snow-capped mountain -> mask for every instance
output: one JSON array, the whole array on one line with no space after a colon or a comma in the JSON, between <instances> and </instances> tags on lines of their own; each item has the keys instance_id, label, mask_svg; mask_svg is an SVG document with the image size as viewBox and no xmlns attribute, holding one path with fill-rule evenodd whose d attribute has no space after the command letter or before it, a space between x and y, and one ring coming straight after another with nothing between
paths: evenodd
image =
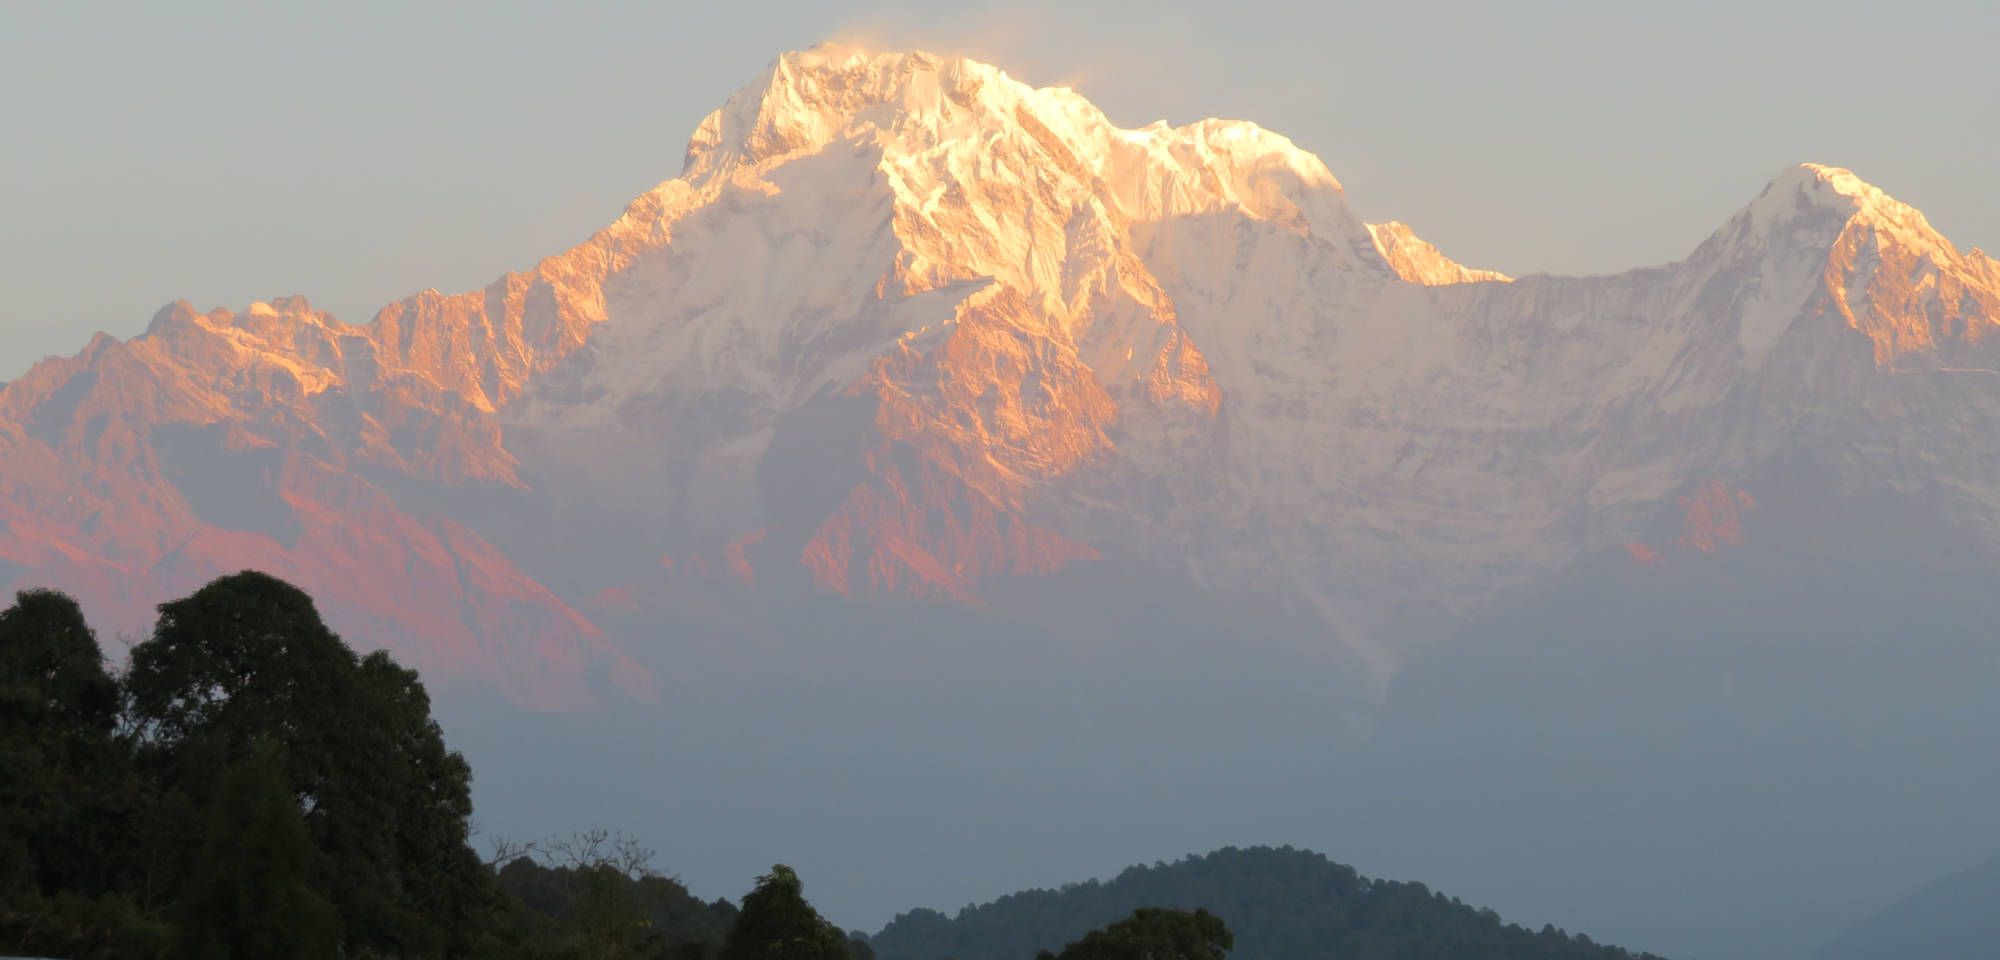
<instances>
[{"instance_id":1,"label":"snow-capped mountain","mask_svg":"<svg viewBox=\"0 0 2000 960\"><path fill-rule=\"evenodd\" d=\"M1958 528L1989 558L2000 548L2000 433L2000 266L1977 250L1961 254L1910 208L1835 167L1791 168L1682 262L1603 278L1508 277L1455 264L1400 223L1364 224L1325 165L1279 135L1241 121L1120 129L1074 90L1031 88L972 60L821 47L784 56L696 128L681 171L584 244L477 292L416 294L350 326L293 297L203 314L176 303L129 342L101 336L74 358L47 360L0 392L0 576L19 585L58 584L140 630L148 605L243 565L294 579L328 604L337 629L540 706L579 704L608 682L645 697L652 679L625 655L604 611L680 603L674 582L748 593L801 591L912 602L1035 607L1038 585L1107 569L1228 610L1274 611L1380 689L1407 655L1455 626L1552 584L1603 552L1654 539L1718 481L1781 501L1808 475L1815 500L1899 496Z\"/></svg>"}]
</instances>

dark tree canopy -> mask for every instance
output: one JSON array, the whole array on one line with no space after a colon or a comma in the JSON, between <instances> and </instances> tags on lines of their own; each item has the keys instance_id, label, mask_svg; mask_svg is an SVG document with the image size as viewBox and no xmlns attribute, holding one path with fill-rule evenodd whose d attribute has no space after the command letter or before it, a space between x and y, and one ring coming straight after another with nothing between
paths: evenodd
<instances>
[{"instance_id":1,"label":"dark tree canopy","mask_svg":"<svg viewBox=\"0 0 2000 960\"><path fill-rule=\"evenodd\" d=\"M1498 960L1628 960L1633 954L1551 928L1535 931L1504 923L1494 912L1475 909L1418 884L1368 879L1349 867L1308 851L1266 847L1224 850L1175 862L1130 868L1109 882L1090 881L1054 890L1028 891L960 911L954 918L926 909L901 915L870 940L880 960L1019 960L1078 941L1094 928L1113 925L1143 906L1210 911L1233 933L1231 960L1377 960L1476 957Z\"/></svg>"},{"instance_id":2,"label":"dark tree canopy","mask_svg":"<svg viewBox=\"0 0 2000 960\"><path fill-rule=\"evenodd\" d=\"M333 775L335 724L352 707L357 659L351 650L323 624L309 595L276 578L248 571L212 581L191 596L163 604L151 638L133 648L127 686L148 747L156 754L170 754L186 778L212 784L222 756L241 750L250 740L266 735L286 748L291 781L308 799Z\"/></svg>"},{"instance_id":3,"label":"dark tree canopy","mask_svg":"<svg viewBox=\"0 0 2000 960\"><path fill-rule=\"evenodd\" d=\"M14 605L0 612L0 948L84 957L142 955L165 942L167 931L118 894L133 882L133 823L141 811L143 793L124 745L115 735L120 703L119 686L106 669L94 636L73 599L57 593L37 590L19 594Z\"/></svg>"},{"instance_id":4,"label":"dark tree canopy","mask_svg":"<svg viewBox=\"0 0 2000 960\"><path fill-rule=\"evenodd\" d=\"M0 613L0 766L7 774L0 778L0 884L47 895L62 890L101 892L104 879L96 860L106 853L102 803L85 802L94 791L117 790L126 768L113 740L119 701L117 685L105 669L96 641L76 604L69 597L45 590L19 593L16 604Z\"/></svg>"},{"instance_id":5,"label":"dark tree canopy","mask_svg":"<svg viewBox=\"0 0 2000 960\"><path fill-rule=\"evenodd\" d=\"M608 831L592 831L578 835L584 842L548 841L541 851L552 863L542 863L527 855L511 859L497 871L500 890L514 901L512 939L520 944L519 957L664 958L668 960L706 960L715 956L738 911L726 901L702 902L676 880L656 873L650 868L650 851L639 857L622 855L631 848L615 841L606 847L589 839L610 837Z\"/></svg>"},{"instance_id":6,"label":"dark tree canopy","mask_svg":"<svg viewBox=\"0 0 2000 960\"><path fill-rule=\"evenodd\" d=\"M0 613L0 684L4 684L6 722L12 725L37 727L56 738L90 733L109 735L117 719L119 700L117 684L106 670L97 640L73 598L45 589L18 593L15 604Z\"/></svg>"},{"instance_id":7,"label":"dark tree canopy","mask_svg":"<svg viewBox=\"0 0 2000 960\"><path fill-rule=\"evenodd\" d=\"M1041 957L1056 960L1224 960L1234 943L1233 936L1221 920L1202 909L1191 912L1143 906L1134 911L1132 916L1099 930L1093 930L1080 939L1067 945L1060 954L1041 953Z\"/></svg>"},{"instance_id":8,"label":"dark tree canopy","mask_svg":"<svg viewBox=\"0 0 2000 960\"><path fill-rule=\"evenodd\" d=\"M850 960L848 938L835 926L827 921L804 899L802 881L790 867L780 864L772 866L770 874L759 877L755 888L747 894L721 954L721 960Z\"/></svg>"},{"instance_id":9,"label":"dark tree canopy","mask_svg":"<svg viewBox=\"0 0 2000 960\"><path fill-rule=\"evenodd\" d=\"M247 571L214 581L187 598L164 604L152 638L134 648L128 682L142 768L161 785L159 871L168 878L182 873L199 853L193 843L203 811L212 807L223 771L255 741L268 738L281 749L287 782L300 804L313 849L314 886L334 903L347 949L403 956L437 956L461 950L473 916L490 907L490 878L467 843L471 772L461 755L447 750L418 676L379 652L360 659L321 620L309 596L275 577Z\"/></svg>"},{"instance_id":10,"label":"dark tree canopy","mask_svg":"<svg viewBox=\"0 0 2000 960\"><path fill-rule=\"evenodd\" d=\"M284 752L275 742L263 739L252 742L246 755L228 767L208 821L202 850L189 878L187 903L183 904L180 955L195 960L250 960L282 956L311 960L338 956L336 921L332 905L309 885L314 851L296 798L286 780Z\"/></svg>"},{"instance_id":11,"label":"dark tree canopy","mask_svg":"<svg viewBox=\"0 0 2000 960\"><path fill-rule=\"evenodd\" d=\"M598 830L551 842L545 862L512 854L484 864L468 843L471 769L447 747L421 680L382 651L359 657L323 623L310 596L276 578L250 571L215 580L188 597L162 605L152 636L135 647L123 679L110 672L77 604L56 592L26 591L0 617L0 952L97 958L370 957L526 960L581 957L662 960L1218 960L1375 960L1476 957L1498 960L1627 960L1631 955L1549 927L1533 933L1416 885L1367 879L1318 855L1289 849L1235 850L1127 871L1115 880L1019 894L950 917L923 909L899 917L874 938L843 933L809 905L796 872L775 864L737 906L703 902L647 864L650 852Z\"/></svg>"}]
</instances>

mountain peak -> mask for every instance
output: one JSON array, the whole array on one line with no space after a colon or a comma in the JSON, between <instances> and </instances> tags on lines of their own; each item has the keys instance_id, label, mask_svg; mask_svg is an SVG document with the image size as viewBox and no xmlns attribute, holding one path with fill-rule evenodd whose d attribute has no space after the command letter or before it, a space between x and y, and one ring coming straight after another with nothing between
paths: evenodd
<instances>
[{"instance_id":1,"label":"mountain peak","mask_svg":"<svg viewBox=\"0 0 2000 960\"><path fill-rule=\"evenodd\" d=\"M925 52L879 53L846 46L823 44L779 56L764 75L741 89L700 124L690 141L683 177L693 182L739 165L754 166L824 146L841 137L864 114L881 111L880 125L927 127L935 138L954 120L976 120L979 114L1007 113L1033 92L995 67L962 58L946 58Z\"/></svg>"},{"instance_id":2,"label":"mountain peak","mask_svg":"<svg viewBox=\"0 0 2000 960\"><path fill-rule=\"evenodd\" d=\"M1328 189L1338 196L1341 186L1322 162L1283 136L1246 121L1207 119L1175 128L1162 120L1133 130L1116 127L1091 102L1067 86L1031 87L988 63L918 51L884 53L826 44L780 56L763 76L740 90L704 120L690 139L682 179L694 187L746 173L751 175L842 141L878 148L907 166L966 167L962 174L983 163L996 134L1030 141L1071 179L1087 187L1102 185L1126 215L1141 221L1188 213L1220 203L1239 205L1265 218L1297 211L1294 204L1274 203L1272 194ZM1163 167L1186 182L1163 186L1157 175Z\"/></svg>"},{"instance_id":3,"label":"mountain peak","mask_svg":"<svg viewBox=\"0 0 2000 960\"><path fill-rule=\"evenodd\" d=\"M972 59L825 45L781 56L694 131L685 175L647 192L589 241L473 292L414 294L351 326L290 297L205 313L176 303L133 343L101 339L95 355L40 367L0 395L0 486L0 508L43 511L31 543L0 512L0 570L90 556L144 579L203 530L266 537L205 539L213 565L270 563L337 587L353 579L329 564L337 507L429 559L443 583L482 569L523 584L491 558L505 549L583 591L633 581L628 565L772 531L759 550L820 587L973 598L986 579L1047 574L1078 558L1184 554L1186 577L1261 605L1275 597L1323 620L1377 684L1403 653L1384 638L1448 629L1452 618L1636 530L1564 534L1576 502L1619 525L1671 491L1689 463L1713 476L1734 441L1699 418L1752 390L1781 339L1800 331L1772 371L1825 368L1860 378L1868 337L1879 361L1989 370L2000 276L1985 258L1950 259L1921 216L1839 167L1789 168L1689 262L1612 278L1548 278L1520 284L1452 262L1402 223L1364 224L1320 159L1259 124L1216 119L1121 129L1073 89L1030 86ZM526 629L496 600L447 632L400 596L356 610L396 611L415 645L454 635L504 648ZM599 641L554 595L532 594L554 644L579 663ZM454 545L426 519L438 507L495 542ZM1485 527L1472 544L1432 522L1441 510ZM512 517L518 503L584 522L544 527ZM1399 535L1375 552L1334 547L1395 527ZM403 511L376 475L412 492ZM1520 573L1493 585L1496 557Z\"/></svg>"},{"instance_id":4,"label":"mountain peak","mask_svg":"<svg viewBox=\"0 0 2000 960\"><path fill-rule=\"evenodd\" d=\"M1913 353L1932 355L1930 362L1946 362L1937 351L1969 347L1991 328L2000 296L1990 264L1982 255L1963 256L1920 212L1843 168L1807 162L1785 170L1710 239L1696 257L1722 270L1752 265L1763 272L1758 303L1766 305L1744 313L1764 319L1745 323L1744 345L1750 357L1759 358L1788 326L1792 301L1815 289L1823 299L1818 311L1871 338L1875 362L1886 365Z\"/></svg>"},{"instance_id":5,"label":"mountain peak","mask_svg":"<svg viewBox=\"0 0 2000 960\"><path fill-rule=\"evenodd\" d=\"M1920 211L1903 203L1844 168L1814 163L1803 163L1783 170L1723 231L1738 227L1746 238L1761 240L1815 226L1835 233L1857 219L1884 231L1881 239L1958 256L1947 241L1934 230Z\"/></svg>"},{"instance_id":6,"label":"mountain peak","mask_svg":"<svg viewBox=\"0 0 2000 960\"><path fill-rule=\"evenodd\" d=\"M1809 162L1805 162L1788 169L1776 178L1776 182L1792 181L1800 185L1858 202L1870 202L1885 199L1886 195L1877 187L1862 180L1851 171L1845 168Z\"/></svg>"}]
</instances>

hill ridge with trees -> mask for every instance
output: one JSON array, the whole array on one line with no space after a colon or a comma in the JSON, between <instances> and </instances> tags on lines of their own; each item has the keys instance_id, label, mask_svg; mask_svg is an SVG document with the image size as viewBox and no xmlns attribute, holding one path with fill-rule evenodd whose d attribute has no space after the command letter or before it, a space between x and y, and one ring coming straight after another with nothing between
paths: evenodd
<instances>
[{"instance_id":1,"label":"hill ridge with trees","mask_svg":"<svg viewBox=\"0 0 2000 960\"><path fill-rule=\"evenodd\" d=\"M75 600L55 591L23 591L0 615L0 868L0 951L75 958L231 960L272 957L707 960L1174 960L1285 960L1490 957L1496 960L1629 960L1634 955L1550 928L1534 934L1412 883L1371 880L1318 854L1286 848L1228 849L1054 890L1025 891L948 917L925 909L900 915L874 938L842 932L807 903L799 875L777 863L740 902L704 902L652 867L649 849L601 828L536 845L502 845L483 858L472 848L471 766L447 746L421 679L382 651L359 655L325 625L308 594L268 574L246 571L216 579L189 596L160 605L157 625L114 674Z\"/></svg>"},{"instance_id":2,"label":"hill ridge with trees","mask_svg":"<svg viewBox=\"0 0 2000 960\"><path fill-rule=\"evenodd\" d=\"M1660 960L1655 956L1597 943L1548 925L1538 931L1504 923L1494 911L1477 909L1419 883L1371 879L1316 852L1289 847L1231 847L1174 861L1129 867L1109 881L1093 880L1009 894L987 904L966 906L953 917L925 908L900 914L869 941L879 960L1019 960L1061 946L1140 908L1205 909L1225 922L1236 938L1232 960L1450 960L1472 956L1494 960Z\"/></svg>"}]
</instances>

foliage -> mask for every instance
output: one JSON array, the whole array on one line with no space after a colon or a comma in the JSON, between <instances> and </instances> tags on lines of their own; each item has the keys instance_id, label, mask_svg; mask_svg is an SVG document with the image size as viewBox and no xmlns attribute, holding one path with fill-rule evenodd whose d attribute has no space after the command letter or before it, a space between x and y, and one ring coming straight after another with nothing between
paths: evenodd
<instances>
[{"instance_id":1,"label":"foliage","mask_svg":"<svg viewBox=\"0 0 2000 960\"><path fill-rule=\"evenodd\" d=\"M790 867L780 864L772 866L770 874L758 877L755 888L744 897L741 910L733 925L721 954L721 960L850 960L848 938L835 926L827 921L804 899L802 881Z\"/></svg>"},{"instance_id":2,"label":"foliage","mask_svg":"<svg viewBox=\"0 0 2000 960\"><path fill-rule=\"evenodd\" d=\"M226 772L209 818L205 841L190 880L190 895L181 910L181 956L206 960L246 960L281 955L310 960L336 957L339 949L333 906L308 884L314 852L299 805L287 781L283 749L271 740L258 740Z\"/></svg>"},{"instance_id":3,"label":"foliage","mask_svg":"<svg viewBox=\"0 0 2000 960\"><path fill-rule=\"evenodd\" d=\"M116 893L90 897L66 891L47 897L36 894L10 895L0 913L7 918L0 942L8 951L41 956L59 956L83 960L129 960L167 956L176 938L176 929L161 917L143 911L126 896Z\"/></svg>"},{"instance_id":4,"label":"foliage","mask_svg":"<svg viewBox=\"0 0 2000 960\"><path fill-rule=\"evenodd\" d=\"M112 736L118 708L118 686L106 671L93 635L73 601L59 594L34 590L19 594L16 605L0 613L0 763L9 774L0 784L0 866L0 885L52 894L61 889L98 892L103 886L94 863L106 850L87 803L66 803L66 799L84 800L95 781L120 775L123 765ZM31 853L26 847L31 837L37 848Z\"/></svg>"},{"instance_id":5,"label":"foliage","mask_svg":"<svg viewBox=\"0 0 2000 960\"><path fill-rule=\"evenodd\" d=\"M675 879L660 875L651 867L651 852L630 839L599 829L503 853L497 876L500 890L512 901L511 937L519 946L516 955L539 957L662 957L677 960L704 960L715 956L737 910L725 901L704 904Z\"/></svg>"},{"instance_id":6,"label":"foliage","mask_svg":"<svg viewBox=\"0 0 2000 960\"><path fill-rule=\"evenodd\" d=\"M464 952L472 918L486 906L490 882L467 842L471 773L461 756L447 750L420 681L380 652L361 659L324 625L308 595L274 577L247 571L216 580L187 598L164 604L152 637L134 648L127 682L141 770L159 786L161 802L154 818L156 873L177 889L196 856L200 811L212 808L222 771L258 739L270 738L282 749L285 779L298 800L312 845L314 886L334 904L347 950L401 956L434 956Z\"/></svg>"},{"instance_id":7,"label":"foliage","mask_svg":"<svg viewBox=\"0 0 2000 960\"><path fill-rule=\"evenodd\" d=\"M1132 916L1087 934L1081 939L1071 943L1059 954L1041 953L1037 960L1224 960L1234 943L1233 936L1221 920L1201 908L1193 912L1147 907L1134 910Z\"/></svg>"},{"instance_id":8,"label":"foliage","mask_svg":"<svg viewBox=\"0 0 2000 960\"><path fill-rule=\"evenodd\" d=\"M93 634L73 599L48 591L26 591L0 615L0 772L0 906L0 949L78 956L144 956L157 953L167 940L165 927L113 893L129 879L122 870L130 862L127 825L140 813L140 790L126 749L115 735L120 701L119 685L106 670Z\"/></svg>"},{"instance_id":9,"label":"foliage","mask_svg":"<svg viewBox=\"0 0 2000 960\"><path fill-rule=\"evenodd\" d=\"M372 771L373 776L349 776L332 783L320 808L338 804L350 814L338 823L350 832L336 835L329 817L328 838L322 842L333 877L349 878L371 869L374 877L363 897L347 897L351 917L363 918L377 934L353 938L398 956L465 952L463 934L493 903L491 877L469 844L471 768L460 754L448 750L417 672L398 666L381 650L361 659L356 678L356 701L347 713L347 770Z\"/></svg>"},{"instance_id":10,"label":"foliage","mask_svg":"<svg viewBox=\"0 0 2000 960\"><path fill-rule=\"evenodd\" d=\"M1538 932L1503 923L1495 913L1472 908L1418 884L1369 879L1318 854L1288 848L1231 848L1169 864L1131 867L1113 880L1019 893L982 906L969 906L952 918L928 909L901 914L870 941L881 960L1019 960L1076 940L1143 907L1207 908L1234 933L1234 960L1420 960L1477 957L1499 960L1625 960L1632 954L1548 927Z\"/></svg>"},{"instance_id":11,"label":"foliage","mask_svg":"<svg viewBox=\"0 0 2000 960\"><path fill-rule=\"evenodd\" d=\"M0 779L0 948L80 956L156 957L175 940L191 956L310 955L316 943L349 956L464 957L486 942L502 905L489 872L467 844L471 772L462 757L446 748L419 677L380 652L360 658L323 624L309 596L274 577L248 572L216 580L188 597L162 605L152 637L134 647L123 683L104 669L101 652L74 601L59 594L31 590L0 615L0 763L10 775Z\"/></svg>"},{"instance_id":12,"label":"foliage","mask_svg":"<svg viewBox=\"0 0 2000 960\"><path fill-rule=\"evenodd\" d=\"M110 673L77 604L61 594L30 590L0 615L0 889L0 950L95 958L312 956L764 960L1022 960L1207 960L1264 958L1622 960L1630 955L1548 927L1535 934L1413 884L1369 880L1318 855L1287 849L1228 850L1167 865L1132 868L1113 881L1017 894L951 918L923 909L899 917L874 939L843 933L808 904L796 872L776 864L736 906L704 902L652 868L650 850L602 829L502 852L483 863L469 845L471 769L446 746L421 679L380 651L360 658L325 625L306 594L270 576L248 572L219 579L162 607L152 636L135 647L123 681Z\"/></svg>"},{"instance_id":13,"label":"foliage","mask_svg":"<svg viewBox=\"0 0 2000 960\"><path fill-rule=\"evenodd\" d=\"M69 735L84 732L110 734L119 708L117 683L105 669L95 637L72 598L46 589L18 593L15 605L0 613L0 676L4 676L9 699L10 719L47 724L47 732Z\"/></svg>"}]
</instances>

